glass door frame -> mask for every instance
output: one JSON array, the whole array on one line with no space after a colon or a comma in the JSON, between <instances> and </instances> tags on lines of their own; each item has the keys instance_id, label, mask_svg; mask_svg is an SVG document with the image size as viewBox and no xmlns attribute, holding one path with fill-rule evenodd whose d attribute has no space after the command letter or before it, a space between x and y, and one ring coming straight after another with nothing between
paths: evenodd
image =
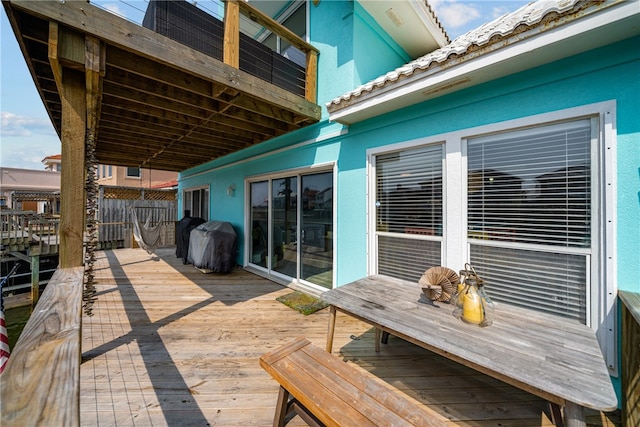
<instances>
[{"instance_id":1,"label":"glass door frame","mask_svg":"<svg viewBox=\"0 0 640 427\"><path fill-rule=\"evenodd\" d=\"M320 290L327 291L326 287L301 279L302 245L298 244L296 251L296 277L288 276L273 269L271 262L274 248L269 243L266 267L253 263L251 256L251 240L252 220L251 189L252 184L263 181L267 182L269 206L268 211L268 241L273 242L273 213L272 204L273 196L272 181L293 176L297 177L296 191L299 197L301 191L302 179L305 175L312 175L326 173L331 173L333 189L332 218L333 228L332 241L333 248L332 265L332 287L335 287L336 279L336 270L337 248L336 242L337 188L337 173L335 161L312 167L300 168L249 177L245 178L245 207L244 211L245 219L244 257L244 267L248 267L257 273L285 285L298 284ZM298 202L296 215L297 221L296 237L297 242L301 242L302 207Z\"/></svg>"}]
</instances>

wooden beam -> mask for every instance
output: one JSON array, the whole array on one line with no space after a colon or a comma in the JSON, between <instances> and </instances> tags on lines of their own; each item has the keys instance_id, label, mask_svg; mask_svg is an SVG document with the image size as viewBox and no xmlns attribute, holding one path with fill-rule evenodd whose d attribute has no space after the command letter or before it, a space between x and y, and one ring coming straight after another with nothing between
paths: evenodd
<instances>
[{"instance_id":1,"label":"wooden beam","mask_svg":"<svg viewBox=\"0 0 640 427\"><path fill-rule=\"evenodd\" d=\"M59 27L59 39L61 40L58 46L58 55L60 63L62 66L79 70L83 70L85 65L85 38L82 34L64 27Z\"/></svg>"},{"instance_id":2,"label":"wooden beam","mask_svg":"<svg viewBox=\"0 0 640 427\"><path fill-rule=\"evenodd\" d=\"M57 22L50 21L49 26L49 31L48 54L49 61L51 68L58 90L58 91L62 91L62 68L59 61L58 56L59 31Z\"/></svg>"},{"instance_id":3,"label":"wooden beam","mask_svg":"<svg viewBox=\"0 0 640 427\"><path fill-rule=\"evenodd\" d=\"M318 57L317 53L313 51L308 51L306 58L306 71L305 94L305 98L309 101L315 104L317 101L317 73Z\"/></svg>"},{"instance_id":4,"label":"wooden beam","mask_svg":"<svg viewBox=\"0 0 640 427\"><path fill-rule=\"evenodd\" d=\"M54 20L77 31L111 41L125 50L150 59L167 66L178 69L221 85L229 86L229 79L233 77L236 84L234 88L294 113L307 116L314 120L319 120L321 116L321 107L301 97L252 75L208 56L203 53L187 48L182 44L119 17L85 2L75 1L59 2L55 1L12 0L11 5L16 9L49 20ZM244 2L238 2L240 8L244 7Z\"/></svg>"},{"instance_id":5,"label":"wooden beam","mask_svg":"<svg viewBox=\"0 0 640 427\"><path fill-rule=\"evenodd\" d=\"M224 39L223 62L235 68L239 68L240 37L239 34L239 7L237 1L227 1L225 4L224 27Z\"/></svg>"},{"instance_id":6,"label":"wooden beam","mask_svg":"<svg viewBox=\"0 0 640 427\"><path fill-rule=\"evenodd\" d=\"M62 154L61 187L60 247L59 260L61 268L83 266L83 239L86 213L85 209L86 201L84 188L85 184L85 143L87 116L86 93L86 85L84 75L80 72L69 69L64 69L60 94L62 105L62 136L61 140Z\"/></svg>"}]
</instances>

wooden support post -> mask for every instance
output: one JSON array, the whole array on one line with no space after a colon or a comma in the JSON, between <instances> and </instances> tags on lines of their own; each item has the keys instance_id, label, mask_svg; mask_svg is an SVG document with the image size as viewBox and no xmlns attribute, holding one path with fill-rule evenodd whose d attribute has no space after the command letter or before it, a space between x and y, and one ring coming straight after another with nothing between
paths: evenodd
<instances>
[{"instance_id":1,"label":"wooden support post","mask_svg":"<svg viewBox=\"0 0 640 427\"><path fill-rule=\"evenodd\" d=\"M567 427L586 427L584 408L581 406L572 402L566 402L564 410L564 425Z\"/></svg>"},{"instance_id":2,"label":"wooden support post","mask_svg":"<svg viewBox=\"0 0 640 427\"><path fill-rule=\"evenodd\" d=\"M78 47L77 38L74 34L63 34L55 23L51 23L49 29L49 37L48 56L61 100L62 117L61 134L61 143L62 165L61 175L59 264L61 268L83 266L83 241L85 217L85 197L84 192L86 119L87 118L85 79L83 73L69 68L62 68L60 51L70 52L69 46Z\"/></svg>"},{"instance_id":3,"label":"wooden support post","mask_svg":"<svg viewBox=\"0 0 640 427\"><path fill-rule=\"evenodd\" d=\"M32 309L34 309L39 299L39 288L40 280L39 282L40 266L40 251L38 247L34 252L33 247L30 252L31 258L31 305Z\"/></svg>"},{"instance_id":4,"label":"wooden support post","mask_svg":"<svg viewBox=\"0 0 640 427\"><path fill-rule=\"evenodd\" d=\"M239 17L240 11L238 3L236 0L229 0L225 2L224 31L224 41L223 62L237 69L239 68L239 54L240 50L239 43L240 38L239 27Z\"/></svg>"},{"instance_id":5,"label":"wooden support post","mask_svg":"<svg viewBox=\"0 0 640 427\"><path fill-rule=\"evenodd\" d=\"M316 103L317 99L317 77L318 55L317 51L309 50L306 57L306 71L305 94L305 98L311 102Z\"/></svg>"},{"instance_id":6,"label":"wooden support post","mask_svg":"<svg viewBox=\"0 0 640 427\"><path fill-rule=\"evenodd\" d=\"M62 136L61 140L62 152L60 238L61 244L59 258L61 268L83 266L83 239L85 223L85 160L86 110L86 100L85 77L83 73L68 69L64 69L62 80L63 86L60 91L62 107Z\"/></svg>"}]
</instances>

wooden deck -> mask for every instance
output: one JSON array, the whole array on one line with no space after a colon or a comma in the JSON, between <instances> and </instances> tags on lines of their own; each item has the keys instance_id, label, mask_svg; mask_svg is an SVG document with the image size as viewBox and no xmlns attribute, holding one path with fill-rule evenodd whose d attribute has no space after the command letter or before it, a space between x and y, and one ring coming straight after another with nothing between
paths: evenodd
<instances>
[{"instance_id":1,"label":"wooden deck","mask_svg":"<svg viewBox=\"0 0 640 427\"><path fill-rule=\"evenodd\" d=\"M259 365L260 355L281 345L292 337L305 336L314 344L324 348L327 333L328 309L305 316L274 300L291 290L239 269L228 275L204 274L177 259L172 248L158 250L154 257L139 248L99 252L95 268L99 298L93 308L93 316L83 316L81 382L81 425L89 426L267 426L272 424L279 386ZM453 426L551 426L545 401L394 337L376 355L374 351L373 328L339 313L333 353L361 366L398 389L432 408ZM587 421L590 426L620 426L619 416L587 412ZM298 418L288 425L305 425Z\"/></svg>"}]
</instances>

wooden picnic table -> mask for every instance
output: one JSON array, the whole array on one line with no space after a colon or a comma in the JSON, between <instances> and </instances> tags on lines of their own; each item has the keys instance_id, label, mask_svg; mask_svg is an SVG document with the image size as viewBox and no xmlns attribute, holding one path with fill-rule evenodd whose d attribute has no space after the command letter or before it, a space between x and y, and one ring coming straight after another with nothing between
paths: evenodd
<instances>
[{"instance_id":1,"label":"wooden picnic table","mask_svg":"<svg viewBox=\"0 0 640 427\"><path fill-rule=\"evenodd\" d=\"M607 412L617 409L617 398L594 331L578 322L536 311L498 303L493 324L487 328L465 323L453 316L452 304L426 301L417 283L381 275L372 275L323 293L322 299L331 305L326 351L332 351L336 312L340 311L376 327L376 350L379 345L379 331L389 333L538 396L564 409L564 423L569 427L585 426L584 407Z\"/></svg>"}]
</instances>

